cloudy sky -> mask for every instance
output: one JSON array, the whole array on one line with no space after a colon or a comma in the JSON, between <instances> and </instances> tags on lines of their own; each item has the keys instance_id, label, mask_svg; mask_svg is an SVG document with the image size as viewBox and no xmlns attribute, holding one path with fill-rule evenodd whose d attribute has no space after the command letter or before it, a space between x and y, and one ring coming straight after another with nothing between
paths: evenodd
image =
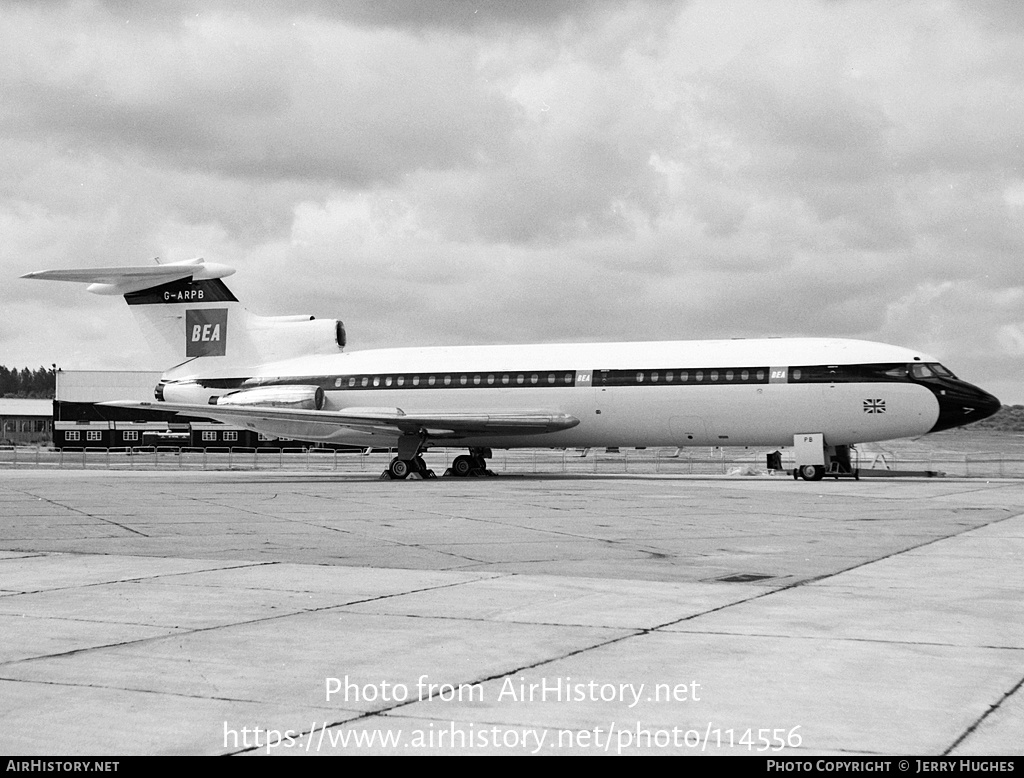
<instances>
[{"instance_id":1,"label":"cloudy sky","mask_svg":"<svg viewBox=\"0 0 1024 778\"><path fill-rule=\"evenodd\" d=\"M0 365L157 370L122 300L89 295L79 286L16 280L31 270L205 257L238 268L230 286L254 313L342 317L353 349L409 345L784 336L841 336L883 341L922 349L1007 402L1024 403L1024 9L1017 0L713 0L517 0L195 1L0 1Z\"/></svg>"}]
</instances>

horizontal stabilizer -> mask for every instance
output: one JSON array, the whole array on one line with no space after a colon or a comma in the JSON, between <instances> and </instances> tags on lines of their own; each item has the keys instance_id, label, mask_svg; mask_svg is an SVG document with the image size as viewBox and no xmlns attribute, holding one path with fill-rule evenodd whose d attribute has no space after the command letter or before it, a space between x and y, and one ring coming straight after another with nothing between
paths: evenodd
<instances>
[{"instance_id":1,"label":"horizontal stabilizer","mask_svg":"<svg viewBox=\"0 0 1024 778\"><path fill-rule=\"evenodd\" d=\"M60 281L91 284L87 291L104 295L123 295L155 287L178 280L190 277L195 280L209 280L226 277L234 273L234 269L222 264L205 262L202 257L173 263L138 266L48 270L31 272L21 277L25 279Z\"/></svg>"}]
</instances>

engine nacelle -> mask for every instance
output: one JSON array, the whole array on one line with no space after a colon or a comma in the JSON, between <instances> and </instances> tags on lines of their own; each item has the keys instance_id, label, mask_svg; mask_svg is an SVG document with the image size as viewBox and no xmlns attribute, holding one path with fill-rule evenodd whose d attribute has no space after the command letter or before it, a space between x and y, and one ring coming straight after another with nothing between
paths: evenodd
<instances>
[{"instance_id":1,"label":"engine nacelle","mask_svg":"<svg viewBox=\"0 0 1024 778\"><path fill-rule=\"evenodd\" d=\"M169 381L161 380L154 390L154 395L157 401L182 404L206 404L211 400L213 395L225 391L204 387L199 382L191 380Z\"/></svg>"},{"instance_id":2,"label":"engine nacelle","mask_svg":"<svg viewBox=\"0 0 1024 778\"><path fill-rule=\"evenodd\" d=\"M258 387L231 392L210 400L210 404L230 406L248 406L281 407L304 410L321 410L324 405L324 393L321 387L309 385L281 385Z\"/></svg>"},{"instance_id":3,"label":"engine nacelle","mask_svg":"<svg viewBox=\"0 0 1024 778\"><path fill-rule=\"evenodd\" d=\"M346 335L344 325L340 320L328 319L317 319L311 316L286 316L270 317L250 316L246 321L245 332L251 339L253 351L257 356L256 362L267 362L283 360L302 355L335 353L346 347Z\"/></svg>"}]
</instances>

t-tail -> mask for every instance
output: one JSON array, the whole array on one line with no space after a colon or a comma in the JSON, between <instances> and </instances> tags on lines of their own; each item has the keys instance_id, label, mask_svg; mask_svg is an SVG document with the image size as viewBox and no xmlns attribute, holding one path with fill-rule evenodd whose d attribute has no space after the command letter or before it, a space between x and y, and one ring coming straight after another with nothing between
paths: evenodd
<instances>
[{"instance_id":1,"label":"t-tail","mask_svg":"<svg viewBox=\"0 0 1024 778\"><path fill-rule=\"evenodd\" d=\"M151 347L170 366L194 360L216 360L218 368L244 368L306 355L336 353L345 347L345 331L342 321L316 319L312 316L263 317L252 314L242 306L223 280L235 272L233 268L198 258L179 262L129 267L107 267L38 271L27 274L22 278L88 283L87 291L102 295L123 295Z\"/></svg>"}]
</instances>

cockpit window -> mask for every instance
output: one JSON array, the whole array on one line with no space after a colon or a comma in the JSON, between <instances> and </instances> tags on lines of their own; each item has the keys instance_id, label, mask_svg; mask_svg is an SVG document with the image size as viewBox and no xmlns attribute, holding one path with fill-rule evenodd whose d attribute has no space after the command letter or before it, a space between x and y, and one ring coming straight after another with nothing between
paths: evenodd
<instances>
[{"instance_id":1,"label":"cockpit window","mask_svg":"<svg viewBox=\"0 0 1024 778\"><path fill-rule=\"evenodd\" d=\"M946 378L955 379L956 377L952 372L940 364L936 363L929 363L925 364L919 363L915 363L908 366L912 377L916 379L941 378Z\"/></svg>"},{"instance_id":2,"label":"cockpit window","mask_svg":"<svg viewBox=\"0 0 1024 778\"><path fill-rule=\"evenodd\" d=\"M934 377L935 373L931 370L929 366L924 364L913 364L910 368L911 373L914 378L923 379Z\"/></svg>"}]
</instances>

